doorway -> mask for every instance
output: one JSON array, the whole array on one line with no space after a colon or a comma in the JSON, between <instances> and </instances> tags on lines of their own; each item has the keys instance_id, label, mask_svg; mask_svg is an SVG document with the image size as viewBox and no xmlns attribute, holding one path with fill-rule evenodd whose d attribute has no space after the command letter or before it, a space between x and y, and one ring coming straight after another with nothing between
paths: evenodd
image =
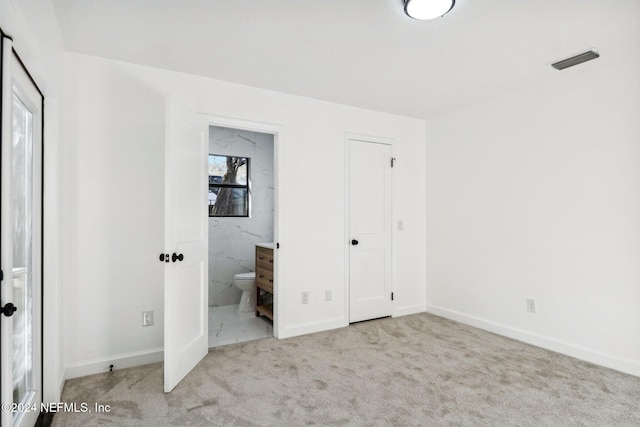
<instances>
[{"instance_id":1,"label":"doorway","mask_svg":"<svg viewBox=\"0 0 640 427\"><path fill-rule=\"evenodd\" d=\"M274 250L275 232L275 189L274 134L221 126L209 126L209 216L208 220L209 230L208 286L209 296L209 347L213 347L264 338L273 337L273 313L262 313L255 304L260 296L261 306L273 304L273 293L266 292L256 285L256 249Z\"/></svg>"},{"instance_id":2,"label":"doorway","mask_svg":"<svg viewBox=\"0 0 640 427\"><path fill-rule=\"evenodd\" d=\"M39 414L42 396L42 210L43 96L13 49L11 39L2 35L2 144L0 212L0 253L2 277L0 292L1 301L0 326L0 392L3 409L0 421L3 426L33 426ZM7 412L6 407L13 408Z\"/></svg>"},{"instance_id":3,"label":"doorway","mask_svg":"<svg viewBox=\"0 0 640 427\"><path fill-rule=\"evenodd\" d=\"M392 314L392 185L391 179L392 157L392 148L391 144L358 139L348 139L348 149L349 239L349 323L389 316Z\"/></svg>"},{"instance_id":4,"label":"doorway","mask_svg":"<svg viewBox=\"0 0 640 427\"><path fill-rule=\"evenodd\" d=\"M204 116L168 97L166 103L165 176L165 210L164 231L165 249L158 259L165 263L164 280L164 390L168 393L192 370L207 353L209 323L207 318L208 300L208 219L207 194L211 187L207 162L209 125L227 126L236 129L263 131L274 136L274 158L277 157L277 138L279 127L258 124L256 129L253 125L234 120ZM278 317L277 278L278 244L274 242L271 263L273 270L271 291L274 297L271 309L274 334L277 338ZM274 218L277 218L277 179L274 173ZM233 212L243 211L232 201ZM276 220L274 226L274 241L277 235Z\"/></svg>"}]
</instances>

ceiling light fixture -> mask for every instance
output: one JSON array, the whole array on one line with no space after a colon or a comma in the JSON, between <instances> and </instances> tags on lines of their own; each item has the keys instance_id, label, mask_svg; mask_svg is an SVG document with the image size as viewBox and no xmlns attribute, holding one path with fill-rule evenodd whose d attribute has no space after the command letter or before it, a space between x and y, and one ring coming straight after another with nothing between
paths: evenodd
<instances>
[{"instance_id":1,"label":"ceiling light fixture","mask_svg":"<svg viewBox=\"0 0 640 427\"><path fill-rule=\"evenodd\" d=\"M446 14L452 9L455 3L455 0L405 0L405 13L411 18L419 20L428 20L444 16Z\"/></svg>"},{"instance_id":2,"label":"ceiling light fixture","mask_svg":"<svg viewBox=\"0 0 640 427\"><path fill-rule=\"evenodd\" d=\"M566 68L580 64L584 62L598 58L600 56L598 52L591 50L580 54L557 62L550 65L554 68L558 70L562 70Z\"/></svg>"}]
</instances>

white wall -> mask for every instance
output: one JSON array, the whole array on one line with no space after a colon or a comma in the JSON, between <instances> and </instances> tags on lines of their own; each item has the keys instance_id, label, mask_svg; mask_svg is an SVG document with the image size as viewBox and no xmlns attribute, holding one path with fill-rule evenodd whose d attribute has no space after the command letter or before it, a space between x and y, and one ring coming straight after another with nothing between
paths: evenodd
<instances>
[{"instance_id":1,"label":"white wall","mask_svg":"<svg viewBox=\"0 0 640 427\"><path fill-rule=\"evenodd\" d=\"M395 314L405 314L425 310L425 288L424 121L379 113L163 70L70 53L66 57L66 109L63 184L69 189L64 198L64 222L69 233L65 235L65 358L68 377L106 370L112 360L117 368L158 359L162 345L162 264L156 259L162 248L164 97L169 94L196 111L214 116L280 125L277 156L278 179L278 287L280 294L280 338L344 326L349 322L345 306L346 285L345 180L345 134L354 133L395 139L394 153L399 165L394 171L395 194L394 221L404 220L404 230L395 233ZM140 311L150 309L156 311L156 327L142 328ZM300 292L310 291L310 305L300 305ZM324 289L333 289L333 301L324 303Z\"/></svg>"},{"instance_id":2,"label":"white wall","mask_svg":"<svg viewBox=\"0 0 640 427\"><path fill-rule=\"evenodd\" d=\"M61 298L59 234L60 228L59 205L59 169L60 108L62 88L63 60L63 45L62 38L52 6L49 1L33 0L0 0L0 28L13 39L14 48L27 68L45 97L44 156L44 215L43 244L44 254L43 265L44 271L43 344L43 402L59 402L63 383L62 330L62 302Z\"/></svg>"},{"instance_id":3,"label":"white wall","mask_svg":"<svg viewBox=\"0 0 640 427\"><path fill-rule=\"evenodd\" d=\"M554 74L545 83L427 121L427 298L429 311L640 376L640 166L640 63L637 52L629 52L630 59L614 59L602 52L601 59ZM529 297L537 299L537 314L527 313L525 300Z\"/></svg>"}]
</instances>

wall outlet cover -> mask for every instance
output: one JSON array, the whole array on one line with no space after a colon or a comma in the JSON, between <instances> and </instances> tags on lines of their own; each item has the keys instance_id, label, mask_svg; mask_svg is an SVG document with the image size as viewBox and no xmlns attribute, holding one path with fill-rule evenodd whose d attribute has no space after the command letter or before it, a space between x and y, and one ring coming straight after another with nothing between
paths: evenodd
<instances>
[{"instance_id":1,"label":"wall outlet cover","mask_svg":"<svg viewBox=\"0 0 640 427\"><path fill-rule=\"evenodd\" d=\"M153 310L148 310L150 311L143 311L142 314L142 325L145 326L152 326L154 323L154 314Z\"/></svg>"},{"instance_id":2,"label":"wall outlet cover","mask_svg":"<svg viewBox=\"0 0 640 427\"><path fill-rule=\"evenodd\" d=\"M533 298L527 298L527 312L532 313L536 313L536 300Z\"/></svg>"}]
</instances>

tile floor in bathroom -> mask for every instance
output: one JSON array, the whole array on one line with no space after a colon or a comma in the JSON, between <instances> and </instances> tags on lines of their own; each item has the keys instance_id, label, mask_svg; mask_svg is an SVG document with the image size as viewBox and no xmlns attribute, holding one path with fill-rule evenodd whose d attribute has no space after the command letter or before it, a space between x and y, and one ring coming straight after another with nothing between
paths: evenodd
<instances>
[{"instance_id":1,"label":"tile floor in bathroom","mask_svg":"<svg viewBox=\"0 0 640 427\"><path fill-rule=\"evenodd\" d=\"M254 312L238 312L238 304L225 306L215 307L209 307L208 311L209 329L209 348L213 347L271 337L273 336L273 329L270 321L262 316L257 318Z\"/></svg>"}]
</instances>

